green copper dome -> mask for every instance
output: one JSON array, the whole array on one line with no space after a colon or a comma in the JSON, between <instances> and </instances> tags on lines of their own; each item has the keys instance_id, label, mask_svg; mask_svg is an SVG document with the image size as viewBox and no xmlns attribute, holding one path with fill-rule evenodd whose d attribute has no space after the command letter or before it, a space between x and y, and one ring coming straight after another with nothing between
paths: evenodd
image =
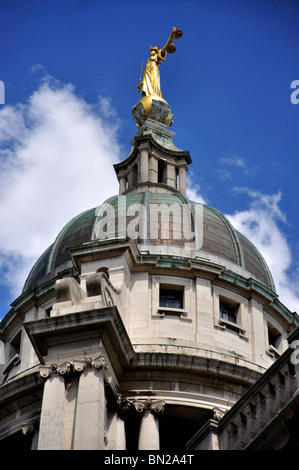
<instances>
[{"instance_id":1,"label":"green copper dome","mask_svg":"<svg viewBox=\"0 0 299 470\"><path fill-rule=\"evenodd\" d=\"M124 214L118 211L126 211L135 204L142 204L146 209L152 204L164 204L169 207L174 204L191 207L202 206L202 224L200 228L202 232L201 246L197 252L197 256L212 257L214 261L228 263L230 270L241 268L253 275L257 280L275 292L275 288L271 274L265 261L255 246L243 235L233 228L231 224L225 216L215 209L207 205L199 205L189 200L179 192L167 193L153 193L147 190L143 193L129 194L121 197L122 204L120 209L119 200L120 196L114 196L105 201L103 205L86 211L71 220L61 231L52 245L42 254L33 267L24 285L23 292L40 285L54 278L61 272L72 267L72 263L68 249L74 247L79 247L84 243L94 241L98 239L96 227L103 214L107 216L107 205L114 210L116 220L113 224L113 233L107 232L107 238L114 238L123 235L119 232L117 223ZM184 245L180 240L176 240L170 230L169 236L163 239L161 236L153 238L149 237L145 240L136 239L139 248L145 245L154 248L161 247L161 251L167 247L182 249L180 256L190 257L190 252L184 251ZM126 218L127 226L134 218L134 214ZM147 217L145 224L150 223ZM195 226L195 232L200 229ZM108 221L107 226L109 226L109 216Z\"/></svg>"}]
</instances>

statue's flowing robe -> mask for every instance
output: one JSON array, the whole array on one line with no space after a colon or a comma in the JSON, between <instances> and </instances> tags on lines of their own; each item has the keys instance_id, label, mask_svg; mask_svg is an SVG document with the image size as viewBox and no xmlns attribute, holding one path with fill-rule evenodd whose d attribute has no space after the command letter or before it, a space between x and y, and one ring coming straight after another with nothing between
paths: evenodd
<instances>
[{"instance_id":1,"label":"statue's flowing robe","mask_svg":"<svg viewBox=\"0 0 299 470\"><path fill-rule=\"evenodd\" d=\"M159 51L155 57L150 57L147 61L145 67L143 78L143 95L157 95L162 97L161 91L160 80L160 76L159 67L160 63L166 59L166 52L162 53Z\"/></svg>"}]
</instances>

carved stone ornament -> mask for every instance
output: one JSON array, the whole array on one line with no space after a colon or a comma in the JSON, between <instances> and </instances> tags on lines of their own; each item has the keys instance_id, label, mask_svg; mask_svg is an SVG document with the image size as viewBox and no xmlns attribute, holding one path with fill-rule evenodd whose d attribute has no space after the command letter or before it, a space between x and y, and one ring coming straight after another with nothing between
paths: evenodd
<instances>
[{"instance_id":1,"label":"carved stone ornament","mask_svg":"<svg viewBox=\"0 0 299 470\"><path fill-rule=\"evenodd\" d=\"M22 426L22 434L25 435L29 435L34 432L35 428L35 427L34 423L30 422L32 423L24 423Z\"/></svg>"},{"instance_id":2,"label":"carved stone ornament","mask_svg":"<svg viewBox=\"0 0 299 470\"><path fill-rule=\"evenodd\" d=\"M118 400L118 407L120 414L129 412L131 409L131 404L128 400L124 399L120 396Z\"/></svg>"},{"instance_id":3,"label":"carved stone ornament","mask_svg":"<svg viewBox=\"0 0 299 470\"><path fill-rule=\"evenodd\" d=\"M78 360L74 361L72 363L73 370L76 372L80 372L79 373L83 371L84 370L86 366L85 361L81 361Z\"/></svg>"},{"instance_id":4,"label":"carved stone ornament","mask_svg":"<svg viewBox=\"0 0 299 470\"><path fill-rule=\"evenodd\" d=\"M214 420L219 421L220 421L223 416L224 416L225 412L225 410L218 408L214 408L213 411L213 416Z\"/></svg>"},{"instance_id":5,"label":"carved stone ornament","mask_svg":"<svg viewBox=\"0 0 299 470\"><path fill-rule=\"evenodd\" d=\"M57 364L56 369L57 367L57 372L61 375L66 375L70 372L71 364L68 362L63 362L65 363Z\"/></svg>"},{"instance_id":6,"label":"carved stone ornament","mask_svg":"<svg viewBox=\"0 0 299 470\"><path fill-rule=\"evenodd\" d=\"M162 414L164 410L165 404L165 402L160 400L153 400L149 399L147 400L134 400L131 404L132 406L138 413L142 413L146 411L149 411L154 414Z\"/></svg>"},{"instance_id":7,"label":"carved stone ornament","mask_svg":"<svg viewBox=\"0 0 299 470\"><path fill-rule=\"evenodd\" d=\"M108 365L106 364L104 356L101 355L95 358L87 358L82 360L66 361L62 363L56 364L52 364L49 366L40 366L39 373L40 371L40 375L43 379L47 379L53 375L61 375L63 376L69 374L72 369L75 372L80 373L84 370L88 368L103 369L105 372L108 368ZM109 379L106 381L109 382Z\"/></svg>"}]
</instances>

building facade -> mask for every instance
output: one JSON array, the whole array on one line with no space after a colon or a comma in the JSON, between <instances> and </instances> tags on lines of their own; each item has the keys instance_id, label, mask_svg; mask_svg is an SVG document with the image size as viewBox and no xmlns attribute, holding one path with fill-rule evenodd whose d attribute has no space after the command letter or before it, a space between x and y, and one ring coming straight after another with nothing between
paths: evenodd
<instances>
[{"instance_id":1,"label":"building facade","mask_svg":"<svg viewBox=\"0 0 299 470\"><path fill-rule=\"evenodd\" d=\"M142 99L132 110L139 130L132 140L130 154L114 167L119 183L119 192L97 207L80 214L65 225L53 243L40 257L29 274L22 293L0 324L0 447L41 450L174 450L263 448L267 443L265 428L271 424L272 448L295 445L291 429L296 420L293 415L279 444L275 437L283 415L295 413L297 383L296 368L291 361L290 334L296 335L298 317L279 301L269 268L256 247L232 226L225 216L212 207L190 201L186 196L186 173L192 161L188 151L182 151L173 144L174 134L167 127L164 99L153 97L149 111L143 107Z\"/></svg>"}]
</instances>

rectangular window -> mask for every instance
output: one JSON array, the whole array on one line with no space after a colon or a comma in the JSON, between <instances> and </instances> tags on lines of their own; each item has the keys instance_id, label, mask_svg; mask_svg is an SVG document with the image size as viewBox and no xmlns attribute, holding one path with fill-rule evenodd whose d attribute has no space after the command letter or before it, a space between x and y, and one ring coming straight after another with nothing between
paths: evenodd
<instances>
[{"instance_id":1,"label":"rectangular window","mask_svg":"<svg viewBox=\"0 0 299 470\"><path fill-rule=\"evenodd\" d=\"M162 307L179 309L183 309L183 301L184 291L183 287L179 286L166 286L160 285L160 289L159 306Z\"/></svg>"},{"instance_id":2,"label":"rectangular window","mask_svg":"<svg viewBox=\"0 0 299 470\"><path fill-rule=\"evenodd\" d=\"M233 323L236 323L237 311L236 307L229 304L223 301L220 301L220 318L224 320L229 321Z\"/></svg>"}]
</instances>

